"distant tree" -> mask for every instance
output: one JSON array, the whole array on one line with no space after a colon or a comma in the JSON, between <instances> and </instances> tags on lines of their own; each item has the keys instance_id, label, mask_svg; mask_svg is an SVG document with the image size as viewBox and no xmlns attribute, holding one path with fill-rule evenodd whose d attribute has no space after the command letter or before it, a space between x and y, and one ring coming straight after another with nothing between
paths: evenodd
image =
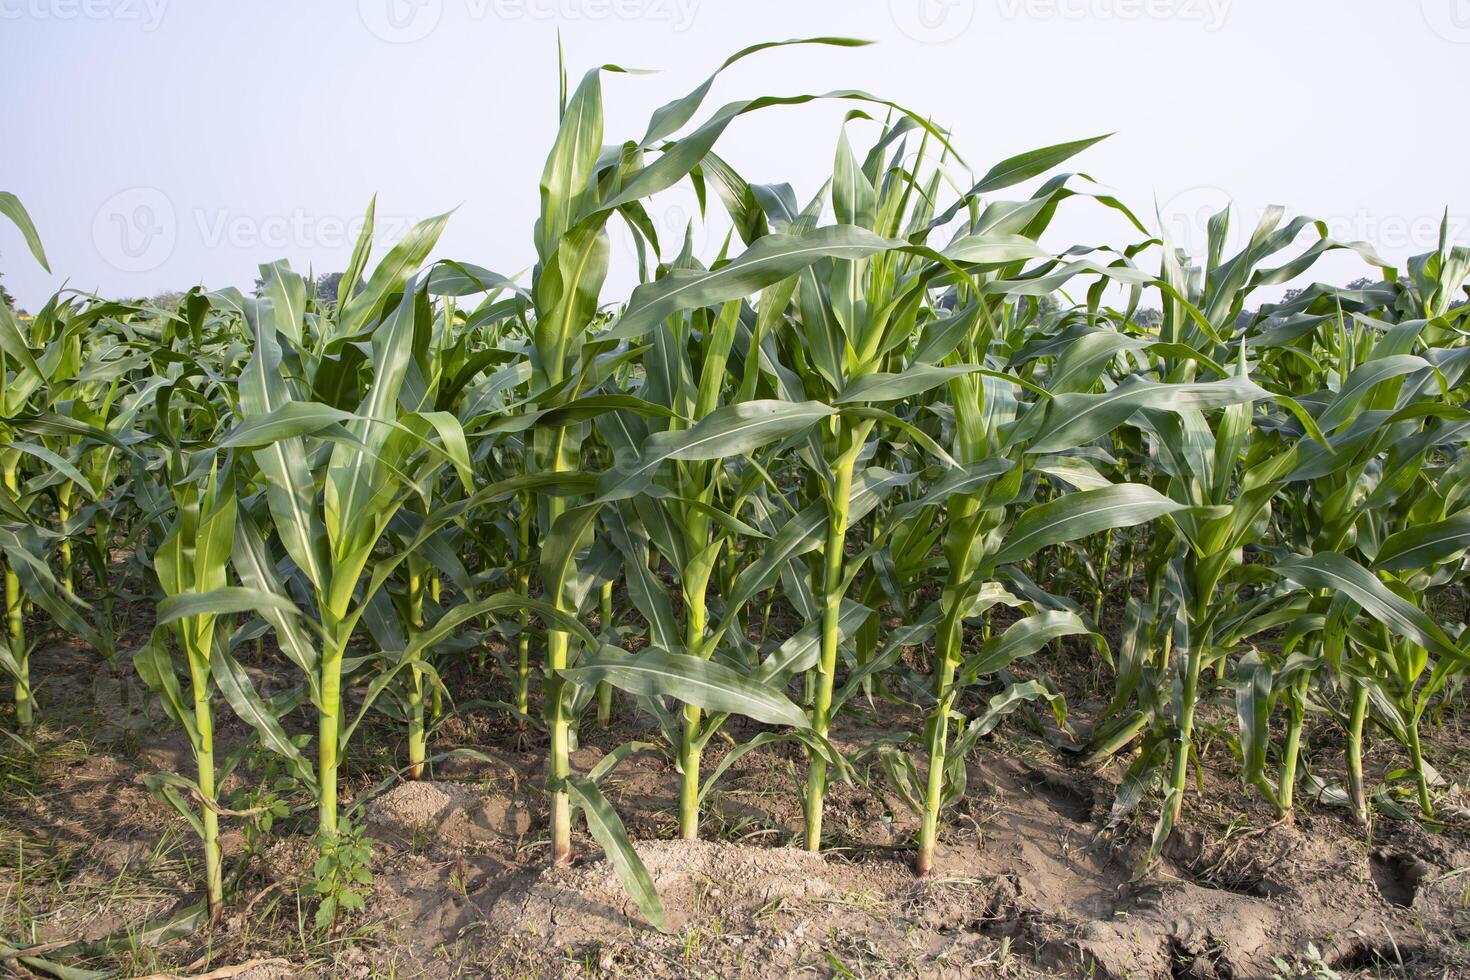
<instances>
[{"instance_id":1,"label":"distant tree","mask_svg":"<svg viewBox=\"0 0 1470 980\"><path fill-rule=\"evenodd\" d=\"M318 299L324 302L335 302L338 294L339 284L345 273L341 272L333 272L318 278L316 284L316 294Z\"/></svg>"},{"instance_id":2,"label":"distant tree","mask_svg":"<svg viewBox=\"0 0 1470 980\"><path fill-rule=\"evenodd\" d=\"M17 300L8 290L1 281L0 284L0 301L13 309L17 309ZM0 273L0 279L3 279L3 273Z\"/></svg>"},{"instance_id":3,"label":"distant tree","mask_svg":"<svg viewBox=\"0 0 1470 980\"><path fill-rule=\"evenodd\" d=\"M1347 284L1344 288L1348 290L1361 290L1374 285L1375 280L1367 277L1360 277ZM1281 302L1285 305L1303 294L1306 290L1299 288L1292 288L1284 291Z\"/></svg>"},{"instance_id":4,"label":"distant tree","mask_svg":"<svg viewBox=\"0 0 1470 980\"><path fill-rule=\"evenodd\" d=\"M333 272L317 278L316 293L319 301L325 303L336 303L341 281L345 272ZM352 291L353 295L361 291L366 284L359 278Z\"/></svg>"},{"instance_id":5,"label":"distant tree","mask_svg":"<svg viewBox=\"0 0 1470 980\"><path fill-rule=\"evenodd\" d=\"M177 309L180 302L185 294L176 290L168 290L155 295L147 300L149 304L159 309L167 311L173 311Z\"/></svg>"},{"instance_id":6,"label":"distant tree","mask_svg":"<svg viewBox=\"0 0 1470 980\"><path fill-rule=\"evenodd\" d=\"M333 272L316 278L315 296L320 303L336 303L338 291L340 282L345 273L341 272ZM254 281L252 292L256 297L263 296L265 286L263 278L257 277ZM360 279L355 292L364 286Z\"/></svg>"}]
</instances>

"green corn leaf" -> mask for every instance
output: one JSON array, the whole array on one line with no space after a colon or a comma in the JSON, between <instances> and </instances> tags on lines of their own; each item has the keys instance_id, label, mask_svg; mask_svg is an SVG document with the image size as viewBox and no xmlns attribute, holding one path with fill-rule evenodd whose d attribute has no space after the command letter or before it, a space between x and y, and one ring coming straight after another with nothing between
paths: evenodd
<instances>
[{"instance_id":1,"label":"green corn leaf","mask_svg":"<svg viewBox=\"0 0 1470 980\"><path fill-rule=\"evenodd\" d=\"M1066 393L1055 396L1045 408L1044 423L1026 448L1032 453L1055 453L1087 444L1115 428L1143 408L1177 411L1190 410L1202 411L1269 398L1271 394L1244 377L1236 376L1221 381L1183 384L1166 384L1130 379L1113 390L1102 394Z\"/></svg>"},{"instance_id":2,"label":"green corn leaf","mask_svg":"<svg viewBox=\"0 0 1470 980\"><path fill-rule=\"evenodd\" d=\"M1404 528L1385 539L1377 552L1373 567L1385 571L1400 571L1432 568L1470 549L1470 510L1441 521Z\"/></svg>"},{"instance_id":3,"label":"green corn leaf","mask_svg":"<svg viewBox=\"0 0 1470 980\"><path fill-rule=\"evenodd\" d=\"M1269 696L1272 680L1272 671L1261 660L1258 652L1252 651L1242 658L1235 668L1237 719L1243 763L1243 777L1248 784L1264 777L1266 769L1266 755L1269 744Z\"/></svg>"},{"instance_id":4,"label":"green corn leaf","mask_svg":"<svg viewBox=\"0 0 1470 980\"><path fill-rule=\"evenodd\" d=\"M387 301L394 295L403 291L408 281L423 263L441 235L450 215L446 213L419 222L405 234L376 267L362 290L353 295L339 312L332 339L352 338L358 335L381 313Z\"/></svg>"},{"instance_id":5,"label":"green corn leaf","mask_svg":"<svg viewBox=\"0 0 1470 980\"><path fill-rule=\"evenodd\" d=\"M631 339L644 335L665 318L680 311L716 305L754 293L792 275L825 258L858 259L903 246L903 242L884 238L857 226L837 225L814 229L801 234L772 234L764 237L727 264L712 270L675 270L663 278L635 289L624 312L606 335L607 339Z\"/></svg>"},{"instance_id":6,"label":"green corn leaf","mask_svg":"<svg viewBox=\"0 0 1470 980\"><path fill-rule=\"evenodd\" d=\"M12 192L0 192L0 213L9 218L21 232L33 256L47 273L51 271L38 233L28 213L18 198Z\"/></svg>"},{"instance_id":7,"label":"green corn leaf","mask_svg":"<svg viewBox=\"0 0 1470 980\"><path fill-rule=\"evenodd\" d=\"M186 708L172 659L169 655L160 631L155 631L150 640L136 651L133 658L136 671L147 687L158 695L165 710L175 723L184 728L192 745L198 745L198 733L191 711Z\"/></svg>"},{"instance_id":8,"label":"green corn leaf","mask_svg":"<svg viewBox=\"0 0 1470 980\"><path fill-rule=\"evenodd\" d=\"M217 644L211 658L211 669L215 682L237 716L257 732L263 745L284 760L295 777L305 785L316 791L316 779L311 765L293 742L268 704L260 698L244 669L223 644Z\"/></svg>"},{"instance_id":9,"label":"green corn leaf","mask_svg":"<svg viewBox=\"0 0 1470 980\"><path fill-rule=\"evenodd\" d=\"M355 418L354 414L317 402L289 401L266 413L245 419L218 440L218 447L224 449L260 450L284 439L314 435L327 428L340 425Z\"/></svg>"},{"instance_id":10,"label":"green corn leaf","mask_svg":"<svg viewBox=\"0 0 1470 980\"><path fill-rule=\"evenodd\" d=\"M761 682L782 685L792 676L809 669L815 664L820 653L821 639L821 621L813 621L805 625L762 661L750 676ZM838 643L847 641L873 614L872 609L860 603L843 598L838 615Z\"/></svg>"},{"instance_id":11,"label":"green corn leaf","mask_svg":"<svg viewBox=\"0 0 1470 980\"><path fill-rule=\"evenodd\" d=\"M590 832L602 848L619 879L649 923L662 932L668 932L663 906L650 875L633 847L622 822L595 783L582 777L571 776L566 779L567 787L586 818Z\"/></svg>"},{"instance_id":12,"label":"green corn leaf","mask_svg":"<svg viewBox=\"0 0 1470 980\"><path fill-rule=\"evenodd\" d=\"M1462 662L1470 659L1454 643L1423 611L1391 590L1371 572L1344 555L1333 552L1322 552L1309 557L1280 562L1270 568L1274 573L1303 588L1327 590L1347 596L1373 619L1384 624L1396 634L1412 641L1435 655Z\"/></svg>"},{"instance_id":13,"label":"green corn leaf","mask_svg":"<svg viewBox=\"0 0 1470 980\"><path fill-rule=\"evenodd\" d=\"M209 616L267 610L285 614L300 615L296 605L280 595L260 589L243 586L224 586L205 592L186 592L168 596L158 604L156 623L161 625L192 616Z\"/></svg>"},{"instance_id":14,"label":"green corn leaf","mask_svg":"<svg viewBox=\"0 0 1470 980\"><path fill-rule=\"evenodd\" d=\"M988 193L1016 184L1045 172L1111 135L1104 134L1099 136L1061 143L1029 151L1006 159L994 165L971 191L971 195Z\"/></svg>"},{"instance_id":15,"label":"green corn leaf","mask_svg":"<svg viewBox=\"0 0 1470 980\"><path fill-rule=\"evenodd\" d=\"M1045 547L1076 539L1108 529L1135 526L1183 509L1184 505L1165 497L1149 486L1130 483L1067 494L1050 502L1030 508L1017 521L998 552L991 558L991 566L997 566L1017 562Z\"/></svg>"},{"instance_id":16,"label":"green corn leaf","mask_svg":"<svg viewBox=\"0 0 1470 980\"><path fill-rule=\"evenodd\" d=\"M1364 400L1376 386L1388 380L1419 371L1432 369L1429 362L1418 356L1403 354L1374 359L1360 366L1347 377L1337 395L1316 420L1322 431L1331 431L1356 417Z\"/></svg>"},{"instance_id":17,"label":"green corn leaf","mask_svg":"<svg viewBox=\"0 0 1470 980\"><path fill-rule=\"evenodd\" d=\"M591 687L602 680L635 695L667 695L711 711L743 715L764 723L803 728L809 727L805 713L776 689L719 663L684 654L676 654L650 647L631 655L605 645L599 653L562 672L563 676L574 683Z\"/></svg>"},{"instance_id":18,"label":"green corn leaf","mask_svg":"<svg viewBox=\"0 0 1470 980\"><path fill-rule=\"evenodd\" d=\"M900 373L874 373L856 379L834 398L833 405L903 400L921 394L943 384L950 379L979 371L981 367L968 365L942 366L919 363Z\"/></svg>"},{"instance_id":19,"label":"green corn leaf","mask_svg":"<svg viewBox=\"0 0 1470 980\"><path fill-rule=\"evenodd\" d=\"M1102 638L1076 614L1069 611L1050 611L1031 616L1013 623L998 635L985 642L977 653L966 659L962 669L962 676L967 683L1005 668L1018 659L1032 655L1054 639L1071 635L1090 635L1099 640Z\"/></svg>"},{"instance_id":20,"label":"green corn leaf","mask_svg":"<svg viewBox=\"0 0 1470 980\"><path fill-rule=\"evenodd\" d=\"M757 400L728 405L713 412L688 429L654 433L643 446L636 460L611 472L604 480L600 499L609 500L632 496L652 478L660 465L671 460L711 460L748 453L768 443L800 433L818 421L836 414L834 409L820 402L810 401L795 403L776 400Z\"/></svg>"}]
</instances>

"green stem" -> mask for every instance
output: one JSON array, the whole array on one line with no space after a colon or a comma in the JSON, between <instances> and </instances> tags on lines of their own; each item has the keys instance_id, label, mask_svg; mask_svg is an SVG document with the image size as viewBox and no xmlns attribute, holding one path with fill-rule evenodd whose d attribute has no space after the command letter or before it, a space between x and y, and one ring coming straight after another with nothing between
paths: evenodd
<instances>
[{"instance_id":1,"label":"green stem","mask_svg":"<svg viewBox=\"0 0 1470 980\"><path fill-rule=\"evenodd\" d=\"M697 839L699 818L698 806L700 767L701 708L687 703L682 710L684 721L679 756L680 768L682 772L680 795L680 837L687 840ZM701 656L705 630L705 595L703 583L695 583L701 586L686 598L686 648L691 655Z\"/></svg>"},{"instance_id":2,"label":"green stem","mask_svg":"<svg viewBox=\"0 0 1470 980\"><path fill-rule=\"evenodd\" d=\"M1422 815L1426 818L1433 819L1433 811L1418 728L1418 721L1417 717L1410 720L1408 727L1408 744L1415 776L1418 802Z\"/></svg>"},{"instance_id":3,"label":"green stem","mask_svg":"<svg viewBox=\"0 0 1470 980\"><path fill-rule=\"evenodd\" d=\"M425 674L416 666L410 666L410 685L407 698L408 704L408 725L407 748L409 766L408 779L422 780L425 760L426 736L424 687ZM411 557L409 563L407 590L409 627L413 630L421 630L423 626L423 601L426 584L421 561Z\"/></svg>"},{"instance_id":4,"label":"green stem","mask_svg":"<svg viewBox=\"0 0 1470 980\"><path fill-rule=\"evenodd\" d=\"M342 665L348 638L338 624L332 624L330 634L333 638L323 651L321 683L322 706L319 712L319 730L318 737L319 773L318 830L321 843L324 847L335 841L337 833L337 780L339 764L339 735L341 728L342 698Z\"/></svg>"},{"instance_id":5,"label":"green stem","mask_svg":"<svg viewBox=\"0 0 1470 980\"><path fill-rule=\"evenodd\" d=\"M1352 699L1347 732L1346 759L1348 793L1355 820L1360 826L1367 823L1368 815L1362 761L1363 729L1368 706L1369 692L1365 685L1349 680L1348 685Z\"/></svg>"},{"instance_id":6,"label":"green stem","mask_svg":"<svg viewBox=\"0 0 1470 980\"><path fill-rule=\"evenodd\" d=\"M569 756L571 749L571 716L564 694L565 685L561 673L568 665L570 638L567 632L547 625L546 692L549 720L549 772L551 791L551 831L553 864L568 866L571 862L571 806L566 781L570 771ZM557 429L551 436L546 461L551 472L562 472L571 468L565 458L566 429ZM565 581L543 582L543 587L556 609L575 615L575 609L569 609L564 594ZM565 499L554 495L546 501L548 529L552 528L565 510ZM569 570L569 575L576 575L574 567Z\"/></svg>"},{"instance_id":7,"label":"green stem","mask_svg":"<svg viewBox=\"0 0 1470 980\"><path fill-rule=\"evenodd\" d=\"M1124 603L1131 597L1132 593L1131 587L1135 572L1135 544L1134 539L1130 533L1125 539L1124 559L1122 565L1122 571L1119 577L1119 582L1123 593L1121 598Z\"/></svg>"},{"instance_id":8,"label":"green stem","mask_svg":"<svg viewBox=\"0 0 1470 980\"><path fill-rule=\"evenodd\" d=\"M4 574L7 633L10 650L19 670L14 685L16 713L19 731L23 734L31 732L34 726L34 704L29 678L28 653L25 640L24 619L24 596L18 577L10 563L6 560ZM7 465L3 471L3 484L12 496L18 496L17 472L15 465Z\"/></svg>"},{"instance_id":9,"label":"green stem","mask_svg":"<svg viewBox=\"0 0 1470 980\"><path fill-rule=\"evenodd\" d=\"M222 857L219 841L218 815L213 805L217 804L215 779L212 708L210 702L208 685L196 672L193 685L195 721L199 740L196 753L198 784L205 801L201 815L206 875L206 892L210 921L217 924L220 920L223 908Z\"/></svg>"},{"instance_id":10,"label":"green stem","mask_svg":"<svg viewBox=\"0 0 1470 980\"><path fill-rule=\"evenodd\" d=\"M424 679L423 672L416 667L410 667L410 688L408 694L408 730L407 734L408 778L414 780L422 780L424 772L426 741L425 708L423 687Z\"/></svg>"},{"instance_id":11,"label":"green stem","mask_svg":"<svg viewBox=\"0 0 1470 980\"><path fill-rule=\"evenodd\" d=\"M1093 615L1094 622L1100 623L1102 619L1111 554L1113 545L1114 531L1110 529L1104 534L1100 566L1094 592Z\"/></svg>"},{"instance_id":12,"label":"green stem","mask_svg":"<svg viewBox=\"0 0 1470 980\"><path fill-rule=\"evenodd\" d=\"M1186 787L1199 680L1202 664L1200 645L1192 636L1190 647L1186 654L1185 669L1181 693L1181 707L1170 781L1170 786L1173 793L1170 805L1172 821L1178 821L1182 808L1183 795Z\"/></svg>"},{"instance_id":13,"label":"green stem","mask_svg":"<svg viewBox=\"0 0 1470 980\"><path fill-rule=\"evenodd\" d=\"M823 606L820 655L812 699L811 717L813 732L822 739L826 737L830 728L831 707L840 635L840 614L849 505L856 451L849 446L834 466L829 525L824 550ZM824 799L827 781L827 763L819 753L810 752L805 804L806 848L814 853L820 850Z\"/></svg>"},{"instance_id":14,"label":"green stem","mask_svg":"<svg viewBox=\"0 0 1470 980\"><path fill-rule=\"evenodd\" d=\"M1276 800L1278 817L1285 818L1291 815L1301 739L1305 716L1306 691L1310 675L1304 672L1292 684L1289 696L1289 725L1284 746Z\"/></svg>"},{"instance_id":15,"label":"green stem","mask_svg":"<svg viewBox=\"0 0 1470 980\"><path fill-rule=\"evenodd\" d=\"M932 873L944 784L949 716L954 700L953 677L959 662L962 622L952 614L950 622L946 622L936 654L935 677L936 706L927 720L925 733L928 744L929 761L918 846L916 870L921 877ZM951 604L958 600L951 598Z\"/></svg>"},{"instance_id":16,"label":"green stem","mask_svg":"<svg viewBox=\"0 0 1470 980\"><path fill-rule=\"evenodd\" d=\"M1200 676L1209 638L1204 626L1218 573L1212 574L1196 565L1194 569L1195 595L1189 609L1189 649L1185 652L1184 675L1182 682L1179 723L1170 780L1172 794L1170 806L1172 820L1177 822L1182 811L1182 803L1187 780ZM1214 568L1216 563L1212 560L1209 567Z\"/></svg>"},{"instance_id":17,"label":"green stem","mask_svg":"<svg viewBox=\"0 0 1470 980\"><path fill-rule=\"evenodd\" d=\"M601 585L599 600L600 604L600 627L602 632L610 636L613 628L613 580L609 579ZM597 700L597 720L600 728L605 729L610 728L613 687L605 680L598 683L596 690Z\"/></svg>"},{"instance_id":18,"label":"green stem","mask_svg":"<svg viewBox=\"0 0 1470 980\"><path fill-rule=\"evenodd\" d=\"M23 615L23 598L18 578L8 562L5 566L6 609L9 644L19 672L14 685L14 695L18 729L23 734L29 733L34 727L34 704L29 681L28 653L25 646Z\"/></svg>"},{"instance_id":19,"label":"green stem","mask_svg":"<svg viewBox=\"0 0 1470 980\"><path fill-rule=\"evenodd\" d=\"M100 556L102 567L97 573L105 573L110 563L110 537L111 523L104 513L99 511L93 522L94 549ZM103 621L110 635L114 628L114 611L115 601L113 588L102 589Z\"/></svg>"},{"instance_id":20,"label":"green stem","mask_svg":"<svg viewBox=\"0 0 1470 980\"><path fill-rule=\"evenodd\" d=\"M1160 651L1160 655L1157 663L1157 667L1161 674L1167 674L1173 649L1173 629L1165 631Z\"/></svg>"},{"instance_id":21,"label":"green stem","mask_svg":"<svg viewBox=\"0 0 1470 980\"><path fill-rule=\"evenodd\" d=\"M530 663L530 645L529 632L531 617L529 610L523 610L520 615L520 629L517 639L517 672L514 680L516 707L523 717L529 713ZM519 562L522 569L517 574L517 592L524 597L530 597L530 563L529 559L532 510L529 496L523 501L518 523Z\"/></svg>"},{"instance_id":22,"label":"green stem","mask_svg":"<svg viewBox=\"0 0 1470 980\"><path fill-rule=\"evenodd\" d=\"M551 826L553 863L567 866L571 861L571 843L570 838L571 816L569 795L564 783L569 774L570 730L569 717L563 700L563 685L558 672L566 667L569 643L567 634L558 630L550 630L547 639L547 665L551 676L547 684L547 695L551 702L549 761L552 788L551 797Z\"/></svg>"},{"instance_id":23,"label":"green stem","mask_svg":"<svg viewBox=\"0 0 1470 980\"><path fill-rule=\"evenodd\" d=\"M72 498L73 484L65 483L57 488L58 520L63 536L59 544L60 576L61 584L68 593L74 593L73 572L73 556L70 536L66 529L73 513Z\"/></svg>"}]
</instances>

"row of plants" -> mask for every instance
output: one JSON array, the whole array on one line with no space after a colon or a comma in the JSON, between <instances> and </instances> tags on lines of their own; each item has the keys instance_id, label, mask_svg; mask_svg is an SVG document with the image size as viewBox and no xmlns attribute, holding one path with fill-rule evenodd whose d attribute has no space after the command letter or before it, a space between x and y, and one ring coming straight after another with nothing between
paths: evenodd
<instances>
[{"instance_id":1,"label":"row of plants","mask_svg":"<svg viewBox=\"0 0 1470 980\"><path fill-rule=\"evenodd\" d=\"M562 89L559 129L542 174L529 282L432 255L449 215L423 220L373 264L373 208L334 298L282 261L262 266L259 291L190 289L172 310L61 291L31 318L0 305L0 534L8 619L0 666L14 681L14 735L27 739L39 720L28 658L47 630L78 637L109 661L126 656L193 748L196 770L152 782L192 823L204 847L206 914L217 917L230 896L218 824L261 811L230 808L218 788L250 753L215 754L219 711L240 718L287 779L288 797L313 809L323 869L348 868L346 885L324 889L323 921L358 903L359 837L337 798L343 762L368 711L402 726L404 779L427 772L435 728L458 709L445 677L463 663L504 677L502 712L546 733L551 861L572 860L574 823L584 822L651 923L663 926L662 904L601 784L633 752L663 752L679 780L679 835L696 839L713 785L745 751L791 742L806 760L803 845L819 851L829 785L878 773L920 817L915 871L934 872L945 810L965 795L971 750L1016 711L1069 736L1066 699L1034 655L1057 643L1111 671L1113 701L1074 747L1080 765L1122 764L1114 827L1143 805L1157 811L1153 854L1180 817L1210 704L1233 704L1241 778L1289 818L1301 788L1366 822L1374 806L1432 817L1438 777L1419 746L1424 717L1460 694L1467 657L1462 571L1470 543L1466 291L1470 251L1445 241L1401 270L1312 220L1270 210L1233 252L1229 210L1210 219L1206 254L1188 255L1084 175L1057 171L1096 138L1007 157L977 178L927 117L860 91L745 99L701 115L720 70L773 46L857 43L825 38L753 46L652 116L642 137L607 142L600 66ZM820 99L848 104L828 182L805 201L789 184L747 183L715 149L741 115ZM680 184L732 229L707 265L683 242L660 241L647 202ZM1047 233L1061 210L1107 208L1138 235L1127 247L1055 245ZM581 774L568 763L580 729L617 713L646 718L648 732ZM1373 276L1349 288L1318 284L1263 302L1335 250L1357 252ZM1302 748L1308 724L1342 729L1343 783L1311 774ZM854 750L831 739L846 713L923 720ZM626 298L604 295L612 236L632 238L641 280ZM138 597L156 603L156 625L141 649L119 649L118 609ZM1380 735L1401 744L1409 763L1376 786L1363 771L1364 739ZM294 681L267 696L247 672L268 637ZM760 728L706 769L702 758L737 716ZM18 200L0 199L44 266L40 239Z\"/></svg>"}]
</instances>

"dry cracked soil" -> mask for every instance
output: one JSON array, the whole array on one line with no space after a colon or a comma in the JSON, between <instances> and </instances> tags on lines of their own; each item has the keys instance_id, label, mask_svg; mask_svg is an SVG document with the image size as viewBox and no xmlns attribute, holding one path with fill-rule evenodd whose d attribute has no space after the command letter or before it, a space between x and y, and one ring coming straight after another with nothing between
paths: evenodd
<instances>
[{"instance_id":1,"label":"dry cracked soil","mask_svg":"<svg viewBox=\"0 0 1470 980\"><path fill-rule=\"evenodd\" d=\"M183 741L153 724L136 681L123 672L67 673L65 652L52 652L49 695L64 693L103 721L89 729L48 727L33 757L10 760L0 801L0 940L36 946L132 934L135 940L78 963L134 975L413 977L957 977L1255 978L1317 976L1470 978L1470 814L1447 795L1442 827L1381 818L1365 833L1332 808L1307 799L1294 823L1272 823L1268 810L1241 790L1229 752L1217 745L1204 751L1198 790L1159 861L1140 875L1150 827L1141 819L1104 830L1122 766L1077 769L1040 739L1012 735L973 754L966 798L948 812L936 876L919 882L910 871L915 815L887 789L876 766L861 780L833 785L828 812L830 849L820 857L797 849L803 764L795 748L776 742L739 757L710 796L700 842L675 841L676 772L657 752L633 754L604 783L663 899L669 932L646 926L591 838L579 837L572 867L548 868L541 772L544 747L507 721L470 712L439 729L437 749L474 748L439 762L426 782L392 781L393 732L365 736L348 789L374 842L368 910L328 936L310 929L308 814L257 840L227 819L226 854L240 871L233 909L218 928L173 939L141 935L141 926L197 898L197 844L181 818L142 785L149 772L190 768ZM589 725L573 764L584 772L620 743L648 734L635 718L621 718L609 733ZM1369 756L1380 769L1395 764L1392 748L1379 742ZM1310 747L1325 763L1335 750L1325 734ZM863 723L890 731L909 720L872 718ZM839 734L859 744L874 731L853 726ZM222 742L244 742L244 731L225 725ZM728 745L714 743L706 765L711 772ZM1453 738L1439 757L1467 758ZM1448 783L1466 776L1442 766Z\"/></svg>"}]
</instances>

